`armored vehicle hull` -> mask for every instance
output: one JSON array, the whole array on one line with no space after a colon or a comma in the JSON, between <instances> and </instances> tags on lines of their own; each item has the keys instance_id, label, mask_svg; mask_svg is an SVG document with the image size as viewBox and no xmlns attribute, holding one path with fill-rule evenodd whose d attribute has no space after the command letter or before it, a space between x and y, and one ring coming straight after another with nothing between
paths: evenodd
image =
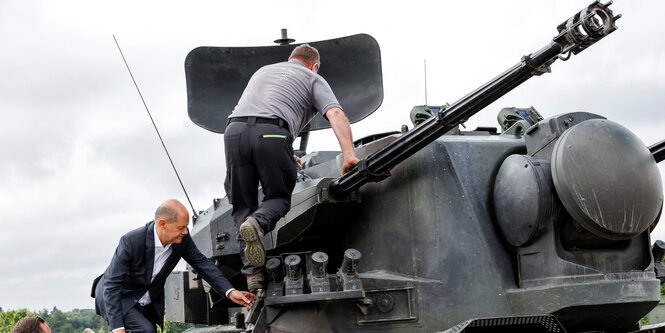
<instances>
[{"instance_id":1,"label":"armored vehicle hull","mask_svg":"<svg viewBox=\"0 0 665 333\"><path fill-rule=\"evenodd\" d=\"M563 54L577 54L615 30L615 17L606 5L595 2L561 24L553 41L450 106L417 106L412 113L414 129L376 135L356 141L356 153L362 162L342 177L339 152L306 152L306 132L301 138L302 167L292 197L291 210L264 239L268 257L265 269L270 281L250 312L242 311L209 288L193 271L172 273L167 283L167 320L215 324L235 323L237 331L271 332L478 332L482 329L527 332L633 331L639 329L639 320L660 302L660 281L665 278L665 242L651 243L650 233L659 219L663 204L663 186L657 163L663 160L664 142L648 147L628 129L598 114L565 111L543 120L534 108L502 110L499 117L502 132L487 127L465 132L459 127L466 119L529 78L549 72L549 66ZM230 114L239 89L222 98L211 92L224 91L230 82L240 86L260 66L286 54L291 47L279 46L272 48L197 48L186 60L190 116L195 123L214 132L224 132L221 110ZM368 55L369 64L353 63L357 71L345 71L332 61L326 76L352 121L359 121L381 105L382 93L379 45L367 34L310 44L343 57L345 46ZM222 197L195 218L191 234L200 249L241 289L244 285L230 203ZM315 119L310 130L326 128L324 119ZM239 61L252 54L252 61Z\"/></svg>"},{"instance_id":2,"label":"armored vehicle hull","mask_svg":"<svg viewBox=\"0 0 665 333\"><path fill-rule=\"evenodd\" d=\"M627 241L612 242L589 249L566 248L567 215L562 212L541 230L538 237L523 247L515 247L509 244L495 218L493 190L501 166L508 157L526 154L528 137L492 134L484 131L466 132L455 131L441 137L391 170L391 178L362 187L354 197L339 201L327 196L327 185L339 172L339 162L334 159L303 169L303 174L312 178L298 183L294 192L292 210L265 239L269 255L285 259L286 254L297 253L304 264L316 250L329 255L330 286L341 294L339 300L327 293L309 292L306 283L298 294L270 293L265 299L265 325L276 332L295 332L305 327L314 331L352 332L357 331L433 332L445 330L472 318L507 317L554 314L568 331L578 331L634 328L639 319L659 302L660 284L654 271L648 230ZM221 249L207 254L223 263L238 261L234 239L217 241L217 234L235 233L228 205L220 203L216 208L212 207L198 218L192 233L198 244L221 243ZM334 272L342 265L345 249L357 249L362 255L357 270L363 293L352 294L340 287ZM357 148L357 153L364 157L393 141L399 133Z\"/></svg>"}]
</instances>

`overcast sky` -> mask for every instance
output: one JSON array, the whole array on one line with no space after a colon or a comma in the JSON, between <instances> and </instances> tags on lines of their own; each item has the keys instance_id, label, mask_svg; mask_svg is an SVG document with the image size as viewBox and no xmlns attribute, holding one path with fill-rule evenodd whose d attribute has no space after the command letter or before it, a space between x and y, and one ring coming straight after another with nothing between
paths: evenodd
<instances>
[{"instance_id":1,"label":"overcast sky","mask_svg":"<svg viewBox=\"0 0 665 333\"><path fill-rule=\"evenodd\" d=\"M376 113L352 127L356 139L375 132L397 130L408 121L411 106L424 103L423 59L427 59L429 104L450 104L519 61L521 56L538 50L556 36L556 26L591 2L586 0L548 1L412 1L404 2L366 1L72 1L0 0L0 206L2 213L0 240L0 307L7 309L93 308L94 304L89 295L90 282L106 268L120 236L150 220L155 208L167 198L185 199L111 36L117 37L197 211L209 207L213 198L224 196L222 181L225 173L222 136L195 126L187 117L184 60L188 52L197 46L247 46L270 45L284 27L297 42L317 41L361 33L371 34L381 46L385 101ZM623 15L614 34L566 62L557 61L552 67L552 73L531 79L472 118L466 127L496 126L496 114L503 106L534 107L545 117L576 110L600 114L629 128L648 146L665 138L665 27L661 24L665 7L663 0L619 1L611 7ZM329 130L312 134L308 150L337 149L334 137ZM660 225L654 238L665 239L665 227Z\"/></svg>"}]
</instances>

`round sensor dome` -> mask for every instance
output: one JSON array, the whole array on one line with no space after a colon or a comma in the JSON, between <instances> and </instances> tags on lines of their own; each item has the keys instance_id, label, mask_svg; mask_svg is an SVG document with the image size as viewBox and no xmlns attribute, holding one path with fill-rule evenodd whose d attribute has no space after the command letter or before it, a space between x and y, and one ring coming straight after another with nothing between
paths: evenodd
<instances>
[{"instance_id":1,"label":"round sensor dome","mask_svg":"<svg viewBox=\"0 0 665 333\"><path fill-rule=\"evenodd\" d=\"M603 119L593 119L582 122L563 133L554 147L552 155L552 176L555 188L566 210L587 230L603 238L617 240L629 239L645 231L655 220L659 214L663 203L663 187L657 164L647 147L630 131L617 123Z\"/></svg>"}]
</instances>

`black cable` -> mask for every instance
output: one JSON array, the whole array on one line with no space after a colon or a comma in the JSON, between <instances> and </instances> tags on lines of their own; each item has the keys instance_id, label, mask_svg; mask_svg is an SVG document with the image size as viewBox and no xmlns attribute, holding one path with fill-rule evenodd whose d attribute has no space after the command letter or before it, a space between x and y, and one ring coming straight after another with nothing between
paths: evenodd
<instances>
[{"instance_id":1,"label":"black cable","mask_svg":"<svg viewBox=\"0 0 665 333\"><path fill-rule=\"evenodd\" d=\"M175 166L167 149L151 114L136 82L129 66L120 47L118 42L113 34L113 38L124 62L134 84L152 123L155 130L170 162L181 186L190 205L192 209L194 219L196 219L198 216L193 206L184 186Z\"/></svg>"}]
</instances>

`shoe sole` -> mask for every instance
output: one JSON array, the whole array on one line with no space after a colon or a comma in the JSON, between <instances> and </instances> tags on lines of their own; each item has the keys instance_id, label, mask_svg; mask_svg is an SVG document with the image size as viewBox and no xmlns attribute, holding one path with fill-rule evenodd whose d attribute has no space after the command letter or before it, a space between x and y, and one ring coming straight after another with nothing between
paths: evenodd
<instances>
[{"instance_id":1,"label":"shoe sole","mask_svg":"<svg viewBox=\"0 0 665 333\"><path fill-rule=\"evenodd\" d=\"M240 227L239 231L241 236L246 243L246 247L244 251L246 257L251 265L255 267L263 267L265 264L265 250L263 246L262 241L256 231L251 225L243 223Z\"/></svg>"},{"instance_id":2,"label":"shoe sole","mask_svg":"<svg viewBox=\"0 0 665 333\"><path fill-rule=\"evenodd\" d=\"M248 290L254 290L263 289L263 287L262 283L257 283L249 284L248 282Z\"/></svg>"}]
</instances>

